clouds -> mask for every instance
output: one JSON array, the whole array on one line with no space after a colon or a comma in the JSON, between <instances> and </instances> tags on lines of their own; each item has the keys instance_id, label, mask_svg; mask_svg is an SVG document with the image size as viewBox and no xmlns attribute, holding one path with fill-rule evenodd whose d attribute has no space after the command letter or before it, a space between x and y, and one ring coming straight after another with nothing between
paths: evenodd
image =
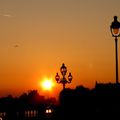
<instances>
[{"instance_id":1,"label":"clouds","mask_svg":"<svg viewBox=\"0 0 120 120\"><path fill-rule=\"evenodd\" d=\"M12 15L8 14L4 14L1 16L6 17L12 17Z\"/></svg>"},{"instance_id":2,"label":"clouds","mask_svg":"<svg viewBox=\"0 0 120 120\"><path fill-rule=\"evenodd\" d=\"M6 13L7 14L1 13L0 13L0 16L3 17L9 18L14 17L10 14L8 14Z\"/></svg>"}]
</instances>

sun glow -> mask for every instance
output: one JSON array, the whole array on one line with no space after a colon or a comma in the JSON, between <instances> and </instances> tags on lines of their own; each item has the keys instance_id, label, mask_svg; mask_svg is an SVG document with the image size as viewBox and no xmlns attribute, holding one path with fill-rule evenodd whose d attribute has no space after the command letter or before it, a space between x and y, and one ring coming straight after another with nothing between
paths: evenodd
<instances>
[{"instance_id":1,"label":"sun glow","mask_svg":"<svg viewBox=\"0 0 120 120\"><path fill-rule=\"evenodd\" d=\"M42 84L41 84L43 89L46 90L52 90L52 89L54 85L53 81L51 80L53 79L47 79L47 78L43 80Z\"/></svg>"}]
</instances>

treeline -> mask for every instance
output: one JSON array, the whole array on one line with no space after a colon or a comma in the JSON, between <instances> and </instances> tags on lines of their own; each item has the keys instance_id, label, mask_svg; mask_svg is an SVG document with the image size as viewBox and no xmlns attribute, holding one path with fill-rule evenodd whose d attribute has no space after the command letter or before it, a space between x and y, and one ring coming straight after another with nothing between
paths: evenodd
<instances>
[{"instance_id":1,"label":"treeline","mask_svg":"<svg viewBox=\"0 0 120 120\"><path fill-rule=\"evenodd\" d=\"M55 98L45 98L45 96L41 96L38 92L37 90L32 90L27 93L23 93L22 95L18 97L14 97L11 95L9 95L5 97L0 98L0 117L4 120L25 120L23 119L27 120L31 118L36 120L39 119L39 118L44 120L45 118L45 111L48 105L53 106L57 103Z\"/></svg>"},{"instance_id":2,"label":"treeline","mask_svg":"<svg viewBox=\"0 0 120 120\"><path fill-rule=\"evenodd\" d=\"M41 105L54 104L52 103L56 104L57 102L55 98L45 98L45 96L40 95L37 90L32 90L27 93L24 93L18 97L14 97L11 95L9 95L5 97L1 97L0 100L0 111L7 111L12 108L13 109L20 110L20 109L24 110L22 109L27 109L36 108Z\"/></svg>"}]
</instances>

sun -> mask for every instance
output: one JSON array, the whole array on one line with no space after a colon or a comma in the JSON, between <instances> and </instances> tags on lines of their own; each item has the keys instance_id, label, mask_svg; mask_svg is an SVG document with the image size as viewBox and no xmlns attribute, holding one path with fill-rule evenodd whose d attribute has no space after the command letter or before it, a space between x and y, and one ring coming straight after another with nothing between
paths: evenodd
<instances>
[{"instance_id":1,"label":"sun","mask_svg":"<svg viewBox=\"0 0 120 120\"><path fill-rule=\"evenodd\" d=\"M42 83L42 88L45 90L51 90L53 88L54 84L52 80L53 79L44 79Z\"/></svg>"}]
</instances>

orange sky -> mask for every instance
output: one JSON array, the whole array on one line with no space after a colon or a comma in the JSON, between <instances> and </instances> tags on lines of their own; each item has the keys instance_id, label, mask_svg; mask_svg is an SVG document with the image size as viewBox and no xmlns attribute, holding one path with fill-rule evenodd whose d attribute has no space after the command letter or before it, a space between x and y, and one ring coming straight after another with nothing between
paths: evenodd
<instances>
[{"instance_id":1,"label":"orange sky","mask_svg":"<svg viewBox=\"0 0 120 120\"><path fill-rule=\"evenodd\" d=\"M54 79L56 72L60 72L59 70L63 62L65 63L68 69L68 72L72 72L73 78L71 85L67 85L67 87L75 88L78 85L83 85L90 88L93 88L96 80L99 82L115 82L115 45L114 38L112 38L109 27L113 20L113 16L116 15L120 18L120 1L118 0L99 0L18 0L20 1L12 0L1 0L0 3L0 68L0 96L6 95L10 93L14 95L20 95L23 91L27 91L31 89L36 89L42 91L38 83L46 77ZM52 95L55 96L59 93L62 88L62 85L55 84ZM119 40L118 42L118 48L120 48ZM119 75L120 73L120 66L119 68ZM120 49L118 51L120 54ZM120 58L119 61L120 64Z\"/></svg>"}]
</instances>

